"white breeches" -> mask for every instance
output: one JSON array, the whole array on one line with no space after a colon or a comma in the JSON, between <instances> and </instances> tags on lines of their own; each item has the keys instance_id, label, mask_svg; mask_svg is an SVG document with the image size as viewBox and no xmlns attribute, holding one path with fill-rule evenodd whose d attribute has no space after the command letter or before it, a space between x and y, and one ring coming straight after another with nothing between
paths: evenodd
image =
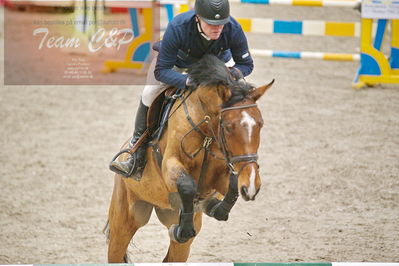
<instances>
[{"instance_id":1,"label":"white breeches","mask_svg":"<svg viewBox=\"0 0 399 266\"><path fill-rule=\"evenodd\" d=\"M157 58L157 56L155 56L152 61L150 65L147 73L146 84L142 92L141 99L144 105L148 107L150 106L162 89L161 83L155 79L154 72L156 64Z\"/></svg>"}]
</instances>

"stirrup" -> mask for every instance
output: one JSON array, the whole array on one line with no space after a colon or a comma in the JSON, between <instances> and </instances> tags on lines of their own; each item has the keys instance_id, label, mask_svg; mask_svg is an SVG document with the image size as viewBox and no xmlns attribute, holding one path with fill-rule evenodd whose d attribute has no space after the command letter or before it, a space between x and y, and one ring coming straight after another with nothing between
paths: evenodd
<instances>
[{"instance_id":1,"label":"stirrup","mask_svg":"<svg viewBox=\"0 0 399 266\"><path fill-rule=\"evenodd\" d=\"M114 172L128 178L132 176L136 167L136 154L134 153L130 153L131 149L125 149L123 150L122 150L115 155L109 164L109 169ZM125 154L123 153L127 153L134 158L134 161L131 169L129 172L129 173L124 172L114 167L112 164L120 155ZM138 180L140 179L136 178L134 179Z\"/></svg>"},{"instance_id":2,"label":"stirrup","mask_svg":"<svg viewBox=\"0 0 399 266\"><path fill-rule=\"evenodd\" d=\"M129 148L122 150L115 155L109 165L109 169L114 172L128 178L131 177L138 181L141 179L141 173L139 177L135 174L136 166L136 160L137 160L136 156L136 152L147 138L149 134L149 129L146 129L142 135L136 140L132 147L130 147L132 143L129 143ZM111 165L119 156L124 153L129 153L134 159L133 167L132 168L129 172L130 173L126 173L118 169Z\"/></svg>"}]
</instances>

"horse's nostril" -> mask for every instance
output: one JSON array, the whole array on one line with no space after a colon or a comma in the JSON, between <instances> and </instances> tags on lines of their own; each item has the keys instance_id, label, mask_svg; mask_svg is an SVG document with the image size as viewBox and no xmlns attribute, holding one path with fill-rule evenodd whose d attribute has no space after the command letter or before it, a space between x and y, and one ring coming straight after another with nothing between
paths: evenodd
<instances>
[{"instance_id":1,"label":"horse's nostril","mask_svg":"<svg viewBox=\"0 0 399 266\"><path fill-rule=\"evenodd\" d=\"M241 193L243 196L247 196L248 194L248 188L246 186L242 186L241 189Z\"/></svg>"},{"instance_id":2,"label":"horse's nostril","mask_svg":"<svg viewBox=\"0 0 399 266\"><path fill-rule=\"evenodd\" d=\"M251 199L248 194L248 187L246 186L242 186L240 190L241 190L241 195L244 200L247 201L251 200Z\"/></svg>"}]
</instances>

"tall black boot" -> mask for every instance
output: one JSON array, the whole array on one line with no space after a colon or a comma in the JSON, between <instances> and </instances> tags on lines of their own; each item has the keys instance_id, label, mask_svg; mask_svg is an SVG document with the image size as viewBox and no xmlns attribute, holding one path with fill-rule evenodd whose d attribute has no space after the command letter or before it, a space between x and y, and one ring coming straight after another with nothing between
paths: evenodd
<instances>
[{"instance_id":1,"label":"tall black boot","mask_svg":"<svg viewBox=\"0 0 399 266\"><path fill-rule=\"evenodd\" d=\"M133 155L129 156L126 161L122 162L116 161L116 160L111 163L112 166L123 172L127 174L131 172L133 167L135 167L134 171L132 172L132 176L140 177L144 169L146 162L146 155L147 141L144 141L136 151ZM147 128L147 113L149 108L140 101L140 104L136 114L135 127L134 133L129 145L131 147L134 145Z\"/></svg>"}]
</instances>

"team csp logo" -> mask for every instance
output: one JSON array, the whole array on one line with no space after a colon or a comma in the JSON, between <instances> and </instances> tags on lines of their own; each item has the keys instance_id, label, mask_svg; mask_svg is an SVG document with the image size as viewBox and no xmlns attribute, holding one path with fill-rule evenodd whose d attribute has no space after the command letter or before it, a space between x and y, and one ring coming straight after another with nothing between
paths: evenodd
<instances>
[{"instance_id":1,"label":"team csp logo","mask_svg":"<svg viewBox=\"0 0 399 266\"><path fill-rule=\"evenodd\" d=\"M112 85L140 85L145 84L145 76L141 72L148 65L143 62L151 60L149 50L145 50L142 57L143 69L123 69L115 73L105 73L105 62L110 61L126 60L129 49L136 38L140 37L140 28L132 28L132 14L127 8L114 12L112 8L102 6L105 1L87 1L80 0L71 2L49 1L33 1L39 8L35 8L22 12L17 9L5 9L4 43L5 59L4 77L5 85ZM157 10L153 12L154 16L160 16ZM153 40L145 40L151 44Z\"/></svg>"}]
</instances>

